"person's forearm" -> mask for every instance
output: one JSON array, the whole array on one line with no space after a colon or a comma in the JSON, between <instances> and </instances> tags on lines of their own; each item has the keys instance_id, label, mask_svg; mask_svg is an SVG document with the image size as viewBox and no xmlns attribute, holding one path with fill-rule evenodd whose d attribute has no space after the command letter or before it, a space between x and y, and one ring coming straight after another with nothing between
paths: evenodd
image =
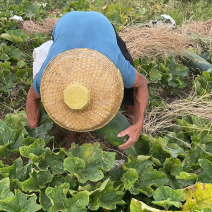
<instances>
[{"instance_id":1,"label":"person's forearm","mask_svg":"<svg viewBox=\"0 0 212 212\"><path fill-rule=\"evenodd\" d=\"M137 125L140 130L142 129L143 125L144 116L145 112L148 102L148 90L147 83L140 87L134 88L134 111L135 121L134 125Z\"/></svg>"},{"instance_id":2,"label":"person's forearm","mask_svg":"<svg viewBox=\"0 0 212 212\"><path fill-rule=\"evenodd\" d=\"M27 98L26 109L28 125L32 128L36 128L38 126L40 117L40 104L41 98L37 95L33 92L35 92L33 88L34 87L31 87L28 93Z\"/></svg>"}]
</instances>

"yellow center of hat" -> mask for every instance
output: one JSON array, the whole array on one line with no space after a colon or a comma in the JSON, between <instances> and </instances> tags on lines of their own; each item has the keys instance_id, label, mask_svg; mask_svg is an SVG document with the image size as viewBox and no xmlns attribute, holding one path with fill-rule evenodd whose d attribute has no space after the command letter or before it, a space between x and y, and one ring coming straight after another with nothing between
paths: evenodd
<instances>
[{"instance_id":1,"label":"yellow center of hat","mask_svg":"<svg viewBox=\"0 0 212 212\"><path fill-rule=\"evenodd\" d=\"M89 90L82 84L70 84L64 91L64 102L72 109L81 110L85 108L90 102L90 90Z\"/></svg>"}]
</instances>

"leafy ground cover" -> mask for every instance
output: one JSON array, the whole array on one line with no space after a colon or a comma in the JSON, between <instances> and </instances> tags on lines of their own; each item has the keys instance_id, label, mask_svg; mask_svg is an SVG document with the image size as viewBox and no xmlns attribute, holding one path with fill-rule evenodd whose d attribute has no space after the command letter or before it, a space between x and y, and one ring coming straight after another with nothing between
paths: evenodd
<instances>
[{"instance_id":1,"label":"leafy ground cover","mask_svg":"<svg viewBox=\"0 0 212 212\"><path fill-rule=\"evenodd\" d=\"M27 124L25 109L25 104L27 92L32 82L32 52L35 47L50 39L51 35L37 32L29 35L19 28L19 24L9 18L15 15L22 16L24 20L33 20L40 21L48 17L59 17L67 12L74 10L94 10L105 14L115 25L117 29L121 26L143 23L155 18L164 13L171 15L179 25L190 19L197 21L211 19L212 9L209 1L162 1L157 2L136 0L130 1L101 0L90 1L86 0L68 1L45 0L36 2L27 0L12 0L8 1L0 0L0 114L0 154L1 158L0 167L0 210L16 212L25 211L117 211L130 211L134 212L151 211L212 211L212 182L211 178L212 162L212 135L210 114L203 117L192 114L182 113L173 119L171 125L156 133L141 135L138 142L137 157L129 156L120 169L113 166L117 155L113 152L103 151L100 147L99 143L79 145L75 144L69 151L65 151L52 135L51 130L54 124L43 109L38 129L30 129ZM138 70L148 78L150 94L148 112L157 107L165 107L169 103L182 96L190 101L200 98L207 102L211 101L212 78L209 71L205 71L197 76L192 74L188 67L175 57L171 57L157 61L137 57L134 62ZM209 56L207 61L212 62Z\"/></svg>"}]
</instances>

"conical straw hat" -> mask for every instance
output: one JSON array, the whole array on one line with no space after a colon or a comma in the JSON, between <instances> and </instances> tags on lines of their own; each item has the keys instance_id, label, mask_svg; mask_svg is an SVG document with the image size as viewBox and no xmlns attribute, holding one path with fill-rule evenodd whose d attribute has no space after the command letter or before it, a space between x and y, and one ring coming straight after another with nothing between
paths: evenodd
<instances>
[{"instance_id":1,"label":"conical straw hat","mask_svg":"<svg viewBox=\"0 0 212 212\"><path fill-rule=\"evenodd\" d=\"M100 128L109 123L119 110L123 97L123 90L124 92L123 81L120 72L114 64L105 56L97 51L89 49L72 49L64 52L58 55L49 63L44 72L41 81L41 88L40 86L42 102L45 108L50 117L59 125L69 130L81 132L92 131Z\"/></svg>"}]
</instances>

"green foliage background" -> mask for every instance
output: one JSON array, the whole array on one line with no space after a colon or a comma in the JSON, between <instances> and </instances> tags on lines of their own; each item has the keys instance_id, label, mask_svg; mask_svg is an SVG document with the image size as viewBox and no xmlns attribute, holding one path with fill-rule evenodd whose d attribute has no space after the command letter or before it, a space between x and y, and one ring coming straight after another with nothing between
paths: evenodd
<instances>
[{"instance_id":1,"label":"green foliage background","mask_svg":"<svg viewBox=\"0 0 212 212\"><path fill-rule=\"evenodd\" d=\"M152 19L156 19L163 13L173 16L178 26L191 19L197 21L210 19L212 15L212 4L208 1L201 0L197 1L152 0L148 1L140 0L96 0L92 1L86 0L73 1L65 0L53 0L33 1L27 0L0 0L0 103L1 107L0 134L0 153L2 161L0 163L0 211L35 211L117 211L131 211L135 212L168 210L173 211L212 211L211 181L212 159L212 143L211 120L199 118L192 115L181 115L174 121L175 125L164 132L153 136L142 134L138 141L138 154L135 158L131 156L126 159L121 169L114 168L115 153L102 151L97 143L93 144L75 145L68 151L61 148L51 150L47 145L53 138L49 132L54 124L43 109L39 127L35 129L30 129L27 124L25 109L25 103L28 90L32 83L32 50L51 38L50 34L37 33L28 35L18 28L18 23L9 19L14 15L22 16L24 20L31 20L41 21L47 17L59 17L70 11L77 10L94 10L102 13L108 17L118 30L123 26L146 22ZM190 87L196 88L195 97L203 96L211 93L212 82L210 71L206 71L192 79L189 74L189 69L176 58L170 57L165 60L153 61L146 58L138 58L134 61L137 69L146 76L149 82L150 98L148 109L167 104L158 95L157 89L169 90L169 95L176 96L181 90Z\"/></svg>"}]
</instances>

